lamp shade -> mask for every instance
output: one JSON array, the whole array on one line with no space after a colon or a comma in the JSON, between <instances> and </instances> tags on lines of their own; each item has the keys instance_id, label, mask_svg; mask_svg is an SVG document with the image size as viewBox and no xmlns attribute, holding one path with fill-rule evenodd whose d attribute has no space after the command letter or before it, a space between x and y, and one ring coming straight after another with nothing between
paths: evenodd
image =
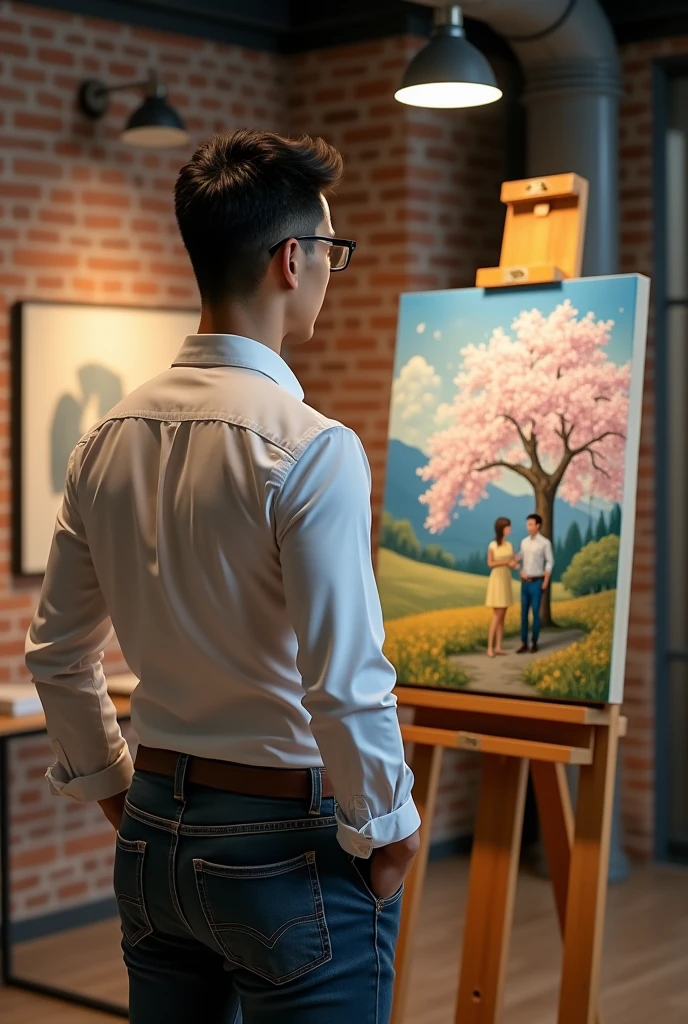
<instances>
[{"instance_id":1,"label":"lamp shade","mask_svg":"<svg viewBox=\"0 0 688 1024\"><path fill-rule=\"evenodd\" d=\"M144 101L131 115L120 137L121 141L132 146L151 149L164 149L187 144L190 138L182 120L177 113L166 101L162 95L149 95Z\"/></svg>"},{"instance_id":2,"label":"lamp shade","mask_svg":"<svg viewBox=\"0 0 688 1024\"><path fill-rule=\"evenodd\" d=\"M454 24L442 24L437 26L428 45L413 58L404 75L401 87L395 94L396 100L412 106L438 108L458 108L484 105L498 100L502 95L489 62L465 37L462 27Z\"/></svg>"}]
</instances>

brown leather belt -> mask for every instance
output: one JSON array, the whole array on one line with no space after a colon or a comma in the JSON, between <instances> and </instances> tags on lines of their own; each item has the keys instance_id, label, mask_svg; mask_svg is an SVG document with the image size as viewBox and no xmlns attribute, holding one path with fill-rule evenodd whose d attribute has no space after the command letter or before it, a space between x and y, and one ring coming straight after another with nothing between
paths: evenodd
<instances>
[{"instance_id":1,"label":"brown leather belt","mask_svg":"<svg viewBox=\"0 0 688 1024\"><path fill-rule=\"evenodd\" d=\"M283 769L252 766L191 756L188 761L185 779L191 783L243 795L310 800L312 793L312 779L310 769ZM179 754L172 751L139 746L135 760L135 769L171 777L175 776ZM322 796L325 800L334 796L333 784L324 768L321 772L322 784Z\"/></svg>"}]
</instances>

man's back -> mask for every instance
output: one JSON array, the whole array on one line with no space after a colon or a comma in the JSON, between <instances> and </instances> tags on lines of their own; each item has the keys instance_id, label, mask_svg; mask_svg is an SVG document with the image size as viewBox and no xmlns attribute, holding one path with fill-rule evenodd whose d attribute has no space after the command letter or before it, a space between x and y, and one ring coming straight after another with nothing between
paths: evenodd
<instances>
[{"instance_id":1,"label":"man's back","mask_svg":"<svg viewBox=\"0 0 688 1024\"><path fill-rule=\"evenodd\" d=\"M309 445L326 430L344 430L303 404L298 383L279 356L245 338L198 336L187 339L177 364L127 397L82 443L78 483L79 507L98 579L127 663L142 682L133 699L134 726L146 745L252 764L310 766L320 761L301 702L303 691L296 663L297 640L285 605L275 503L283 483Z\"/></svg>"}]
</instances>

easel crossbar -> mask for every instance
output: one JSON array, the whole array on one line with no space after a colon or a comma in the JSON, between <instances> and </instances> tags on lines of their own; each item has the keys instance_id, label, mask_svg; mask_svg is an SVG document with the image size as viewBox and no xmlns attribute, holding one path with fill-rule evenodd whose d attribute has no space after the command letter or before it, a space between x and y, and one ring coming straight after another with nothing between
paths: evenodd
<instances>
[{"instance_id":1,"label":"easel crossbar","mask_svg":"<svg viewBox=\"0 0 688 1024\"><path fill-rule=\"evenodd\" d=\"M593 755L593 738L591 734L589 746L574 746L494 735L442 729L418 725L404 725L401 730L404 740L411 742L506 756L567 764L591 764Z\"/></svg>"}]
</instances>

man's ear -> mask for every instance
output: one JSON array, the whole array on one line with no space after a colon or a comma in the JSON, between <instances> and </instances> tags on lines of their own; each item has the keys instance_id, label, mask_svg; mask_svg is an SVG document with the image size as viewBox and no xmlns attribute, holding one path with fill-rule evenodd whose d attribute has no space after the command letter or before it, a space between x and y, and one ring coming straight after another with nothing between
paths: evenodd
<instances>
[{"instance_id":1,"label":"man's ear","mask_svg":"<svg viewBox=\"0 0 688 1024\"><path fill-rule=\"evenodd\" d=\"M298 255L299 245L295 240L291 240L282 246L282 270L285 281L290 288L295 289L298 287Z\"/></svg>"}]
</instances>

